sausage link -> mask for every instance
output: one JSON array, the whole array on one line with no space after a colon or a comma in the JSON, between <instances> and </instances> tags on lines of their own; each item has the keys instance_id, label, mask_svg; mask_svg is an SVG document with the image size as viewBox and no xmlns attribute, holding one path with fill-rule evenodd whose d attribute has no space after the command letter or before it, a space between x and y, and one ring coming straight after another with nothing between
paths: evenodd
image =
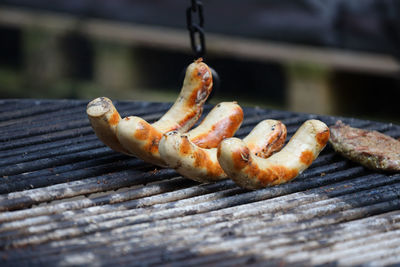
<instances>
[{"instance_id":1,"label":"sausage link","mask_svg":"<svg viewBox=\"0 0 400 267\"><path fill-rule=\"evenodd\" d=\"M242 141L248 146L249 150L257 156L264 158L268 158L273 154L281 150L285 142L287 135L287 131L286 127L282 122L275 120L265 120L257 124L253 129Z\"/></svg>"},{"instance_id":2,"label":"sausage link","mask_svg":"<svg viewBox=\"0 0 400 267\"><path fill-rule=\"evenodd\" d=\"M93 129L100 140L112 149L118 152L139 157L143 157L153 163L149 154L159 150L154 148L162 134L169 131L178 130L181 132L185 132L193 126L201 115L203 110L203 106L212 89L212 76L209 68L200 58L188 66L181 92L172 107L156 122L151 125L137 117L132 117L122 120L118 112L110 99L103 97L95 99L88 104L87 109L87 113ZM146 140L141 139L137 140L134 134L136 131L133 127L137 121L139 126L145 125L153 135L148 135ZM159 159L155 159L154 164L160 164ZM120 128L120 133L117 135L117 128ZM140 147L132 147L138 143ZM118 126L122 122L124 122L122 126ZM143 147L147 150L142 151ZM120 143L122 139L124 144ZM124 146L129 143L128 147Z\"/></svg>"},{"instance_id":3,"label":"sausage link","mask_svg":"<svg viewBox=\"0 0 400 267\"><path fill-rule=\"evenodd\" d=\"M169 167L176 169L178 173L190 179L201 182L213 182L227 178L227 175L221 167L218 161L217 154L217 148L212 148L208 149L200 147L191 141L190 134L192 131L188 134L181 134L175 131L164 134L160 142L159 148L160 154ZM283 146L286 136L286 128L281 122L273 120L266 120L259 123L249 134L243 141L250 147L252 152L264 157L268 156L277 151Z\"/></svg>"},{"instance_id":4,"label":"sausage link","mask_svg":"<svg viewBox=\"0 0 400 267\"><path fill-rule=\"evenodd\" d=\"M199 126L189 131L187 134L188 137L193 143L202 148L216 148L222 140L228 137L232 137L235 133L240 127L243 120L243 111L241 107L235 102L223 102L216 105L209 113Z\"/></svg>"},{"instance_id":5,"label":"sausage link","mask_svg":"<svg viewBox=\"0 0 400 267\"><path fill-rule=\"evenodd\" d=\"M116 134L117 138L121 145L133 155L145 161L162 167L166 166L164 162L160 157L158 150L158 145L163 133L158 130L146 121L139 117L135 116L130 116L121 120L117 127Z\"/></svg>"},{"instance_id":6,"label":"sausage link","mask_svg":"<svg viewBox=\"0 0 400 267\"><path fill-rule=\"evenodd\" d=\"M201 116L203 110L203 106L208 97L211 92L213 83L211 71L207 65L202 62L202 58L200 58L188 66L182 88L181 92L176 101L167 113L162 116L157 122L153 123L154 127L163 133L176 130L180 132L185 132L192 128L193 126Z\"/></svg>"},{"instance_id":7,"label":"sausage link","mask_svg":"<svg viewBox=\"0 0 400 267\"><path fill-rule=\"evenodd\" d=\"M247 145L239 139L235 138L228 138L221 142L218 148L218 160L222 168L233 181L243 188L252 189L257 189L287 182L293 179L309 167L325 146L329 138L329 129L323 122L316 120L308 120L302 125L284 148L279 152L266 159L254 155Z\"/></svg>"},{"instance_id":8,"label":"sausage link","mask_svg":"<svg viewBox=\"0 0 400 267\"><path fill-rule=\"evenodd\" d=\"M131 153L122 146L118 140L116 136L116 129L121 119L120 115L114 106L111 100L105 97L100 97L90 102L87 106L87 112L89 120L94 131L98 138L105 144L115 151L126 154L131 155Z\"/></svg>"},{"instance_id":9,"label":"sausage link","mask_svg":"<svg viewBox=\"0 0 400 267\"><path fill-rule=\"evenodd\" d=\"M166 165L159 152L159 144L163 134L154 127L139 117L131 116L121 120L118 125L116 131L118 139L122 146L132 154L148 162L165 167ZM186 134L196 143L198 143L206 147L216 147L220 142L222 136L231 137L240 126L243 119L243 111L237 103L233 102L224 102L219 104L211 110L204 120L195 128Z\"/></svg>"}]
</instances>

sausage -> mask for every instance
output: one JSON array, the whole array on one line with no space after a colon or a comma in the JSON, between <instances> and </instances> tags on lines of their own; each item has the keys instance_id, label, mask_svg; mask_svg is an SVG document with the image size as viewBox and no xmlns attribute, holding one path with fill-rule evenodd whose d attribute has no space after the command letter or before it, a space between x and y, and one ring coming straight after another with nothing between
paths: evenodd
<instances>
[{"instance_id":1,"label":"sausage","mask_svg":"<svg viewBox=\"0 0 400 267\"><path fill-rule=\"evenodd\" d=\"M223 102L216 105L209 113L199 126L189 131L187 134L188 137L193 143L202 148L216 148L222 140L228 137L232 137L235 133L240 127L243 120L243 111L241 107L234 100L233 102Z\"/></svg>"},{"instance_id":2,"label":"sausage","mask_svg":"<svg viewBox=\"0 0 400 267\"><path fill-rule=\"evenodd\" d=\"M213 182L227 178L227 175L221 167L217 158L217 148L203 148L196 145L190 137L190 134L182 134L175 131L164 134L161 140L159 147L160 154L169 167L173 168L182 175L190 179L201 182ZM273 120L266 120L261 122L250 132L248 136L242 140L250 148L252 152L263 157L268 157L273 153L280 150L284 143L286 138L286 128L281 122Z\"/></svg>"},{"instance_id":3,"label":"sausage","mask_svg":"<svg viewBox=\"0 0 400 267\"><path fill-rule=\"evenodd\" d=\"M286 127L282 122L275 120L270 119L262 121L256 125L253 129L243 140L251 152L260 157L264 158L268 158L273 154L281 150L285 142L287 135L287 131Z\"/></svg>"},{"instance_id":4,"label":"sausage","mask_svg":"<svg viewBox=\"0 0 400 267\"><path fill-rule=\"evenodd\" d=\"M164 167L165 165L163 161L160 157L158 151L158 145L163 133L158 130L153 126L146 121L139 117L135 116L130 116L121 120L117 126L116 135L118 140L123 147L129 151L129 153L149 163Z\"/></svg>"},{"instance_id":5,"label":"sausage","mask_svg":"<svg viewBox=\"0 0 400 267\"><path fill-rule=\"evenodd\" d=\"M293 179L309 167L325 146L328 141L330 133L326 124L318 120L308 120L301 126L283 149L268 158L263 158L256 156L242 140L235 138L229 138L222 141L218 147L217 159L222 168L232 180L240 186L247 189L258 189L287 182Z\"/></svg>"},{"instance_id":6,"label":"sausage","mask_svg":"<svg viewBox=\"0 0 400 267\"><path fill-rule=\"evenodd\" d=\"M201 116L203 110L203 106L208 97L211 92L213 83L211 71L207 65L200 58L188 66L182 88L181 92L177 99L171 108L157 121L152 125L158 130L163 133L175 130L181 132L185 132L192 128L193 126Z\"/></svg>"},{"instance_id":7,"label":"sausage","mask_svg":"<svg viewBox=\"0 0 400 267\"><path fill-rule=\"evenodd\" d=\"M161 166L166 166L165 162L161 157L159 151L159 144L163 134L154 127L139 117L131 116L121 120L117 127L117 137L122 146L130 152L145 161ZM233 136L236 131L240 126L243 119L243 112L239 105L235 102L224 102L219 104L211 110L204 120L195 128L186 134L196 143L204 147L216 147L220 142L223 136L229 137ZM177 133L177 131L172 131Z\"/></svg>"},{"instance_id":8,"label":"sausage","mask_svg":"<svg viewBox=\"0 0 400 267\"><path fill-rule=\"evenodd\" d=\"M145 125L150 127L151 133L157 136L148 136L147 142L153 142L164 133L170 131L177 130L181 132L185 132L191 128L197 121L201 115L203 110L203 106L212 89L212 75L208 66L200 58L188 66L185 77L182 89L176 101L170 109L156 122L150 125L140 118L136 121L140 121L139 125ZM120 116L113 104L111 100L105 97L100 97L90 102L87 106L87 114L93 129L100 140L105 144L115 151L130 155L136 155L137 149L128 149L123 146L117 136L117 127L122 121ZM124 136L121 133L119 136L124 139L135 138L131 136ZM128 135L131 132L127 131ZM152 149L150 145L148 147Z\"/></svg>"},{"instance_id":9,"label":"sausage","mask_svg":"<svg viewBox=\"0 0 400 267\"><path fill-rule=\"evenodd\" d=\"M111 100L105 97L101 97L93 100L87 105L87 114L92 127L95 133L100 140L109 147L115 151L129 155L132 154L122 146L116 136L116 130L117 126L121 120L121 116L116 109Z\"/></svg>"}]
</instances>

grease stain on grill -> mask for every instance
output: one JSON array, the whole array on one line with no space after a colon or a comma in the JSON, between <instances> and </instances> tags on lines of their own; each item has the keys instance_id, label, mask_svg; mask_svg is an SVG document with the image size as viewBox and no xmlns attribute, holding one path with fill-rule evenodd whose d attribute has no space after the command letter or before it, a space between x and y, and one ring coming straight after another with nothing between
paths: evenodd
<instances>
[{"instance_id":1,"label":"grease stain on grill","mask_svg":"<svg viewBox=\"0 0 400 267\"><path fill-rule=\"evenodd\" d=\"M198 213L198 211L196 210L186 210L185 212L184 210L183 216L194 215Z\"/></svg>"}]
</instances>

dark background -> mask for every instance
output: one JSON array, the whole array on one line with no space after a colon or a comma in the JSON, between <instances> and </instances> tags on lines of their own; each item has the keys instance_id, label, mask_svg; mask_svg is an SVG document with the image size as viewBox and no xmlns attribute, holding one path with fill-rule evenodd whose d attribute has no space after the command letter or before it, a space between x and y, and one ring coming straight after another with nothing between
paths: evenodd
<instances>
[{"instance_id":1,"label":"dark background","mask_svg":"<svg viewBox=\"0 0 400 267\"><path fill-rule=\"evenodd\" d=\"M173 101L179 90L184 67L195 58L190 50L171 49L160 46L133 45L114 40L105 43L91 38L76 30L56 35L37 28L21 27L0 22L0 98L24 97L47 98L81 98L88 99L103 95L119 99L162 101ZM206 38L210 34L253 40L295 45L318 49L333 49L347 52L386 55L399 59L400 37L400 1L384 1L380 0L350 1L339 0L321 1L313 0L279 1L257 0L245 1L205 0L204 7ZM125 1L85 0L56 1L0 0L0 10L13 9L31 12L48 12L75 17L82 21L94 18L109 21L186 31L185 11L191 1ZM227 56L209 50L205 57L206 63L217 71L221 79L220 87L214 90L213 102L236 100L245 104L282 109L292 109L287 100L289 83L287 62L256 60L252 58ZM329 77L329 85L334 93L333 101L340 103L334 110L296 110L301 111L369 118L397 122L400 117L400 110L397 106L400 98L399 73L368 73L356 70L329 69L329 75L322 71L324 78ZM132 73L118 75L107 82L107 73L112 73L114 65L110 64L110 70L97 68L99 47L108 51L102 60L107 60L115 54L117 58L129 58L119 67ZM309 72L321 66L305 69L307 78ZM99 76L103 79L100 83Z\"/></svg>"}]
</instances>

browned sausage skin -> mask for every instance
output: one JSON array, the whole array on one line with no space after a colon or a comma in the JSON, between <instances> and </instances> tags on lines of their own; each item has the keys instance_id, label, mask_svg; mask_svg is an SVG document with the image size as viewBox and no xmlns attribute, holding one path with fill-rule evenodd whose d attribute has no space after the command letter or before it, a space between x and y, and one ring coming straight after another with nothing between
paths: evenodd
<instances>
[{"instance_id":1,"label":"browned sausage skin","mask_svg":"<svg viewBox=\"0 0 400 267\"><path fill-rule=\"evenodd\" d=\"M243 111L241 107L237 104L234 100L233 102L223 102L216 105L209 113L199 126L186 133L191 142L202 148L216 148L223 139L233 136L240 127L243 120Z\"/></svg>"},{"instance_id":2,"label":"browned sausage skin","mask_svg":"<svg viewBox=\"0 0 400 267\"><path fill-rule=\"evenodd\" d=\"M168 132L162 138L159 147L160 154L169 167L176 169L177 172L190 179L201 182L213 182L227 178L227 174L223 170L218 162L216 148L206 149L198 146L192 142L187 134L181 134L177 132ZM285 141L286 135L286 128L281 122L273 120L266 120L259 123L243 141L250 147L252 152L264 157L267 157L273 153L280 150Z\"/></svg>"},{"instance_id":3,"label":"browned sausage skin","mask_svg":"<svg viewBox=\"0 0 400 267\"><path fill-rule=\"evenodd\" d=\"M302 125L284 148L279 152L266 159L257 156L253 154L245 143L239 139L235 138L229 138L222 141L218 148L218 160L225 173L241 187L249 189L256 189L288 182L296 177L307 168L308 168L325 146L329 138L329 129L323 122L316 120L308 120Z\"/></svg>"},{"instance_id":4,"label":"browned sausage skin","mask_svg":"<svg viewBox=\"0 0 400 267\"><path fill-rule=\"evenodd\" d=\"M181 92L176 101L169 111L165 114L156 122L150 125L141 118L132 116L122 120L118 112L110 99L103 97L98 98L90 102L87 107L87 113L93 129L100 140L105 144L115 151L134 156L143 157L147 160L151 159L159 140L163 133L174 130L185 132L193 126L201 115L203 110L203 106L212 89L212 75L210 69L200 58L188 66ZM151 134L146 135L146 139L141 133L144 126ZM156 159L153 163L162 165L159 159ZM134 147L136 143L140 143L140 148ZM139 126L137 134L134 127ZM140 139L135 140L139 135Z\"/></svg>"},{"instance_id":5,"label":"browned sausage skin","mask_svg":"<svg viewBox=\"0 0 400 267\"><path fill-rule=\"evenodd\" d=\"M129 152L146 161L161 166L166 166L165 161L161 158L159 150L159 143L163 134L154 127L139 117L131 116L121 120L117 127L116 135L119 141ZM235 102L224 102L219 104L213 109L197 127L187 133L188 138L204 147L215 147L219 144L223 137L232 137L236 131L240 127L243 117L243 112L239 105ZM221 124L225 127L220 127ZM172 131L177 133L177 131Z\"/></svg>"},{"instance_id":6,"label":"browned sausage skin","mask_svg":"<svg viewBox=\"0 0 400 267\"><path fill-rule=\"evenodd\" d=\"M101 97L93 100L87 106L87 114L92 127L95 133L100 140L105 144L115 151L126 154L130 155L131 153L122 146L116 136L116 129L121 119L120 115L114 106L111 100L105 97Z\"/></svg>"},{"instance_id":7,"label":"browned sausage skin","mask_svg":"<svg viewBox=\"0 0 400 267\"><path fill-rule=\"evenodd\" d=\"M201 116L203 110L203 106L208 97L211 92L213 83L211 71L201 58L188 66L185 77L182 89L180 94L176 101L167 113L162 116L157 122L153 123L153 126L161 132L165 133L169 131L177 130L181 132L185 132L192 128L193 126Z\"/></svg>"}]
</instances>

